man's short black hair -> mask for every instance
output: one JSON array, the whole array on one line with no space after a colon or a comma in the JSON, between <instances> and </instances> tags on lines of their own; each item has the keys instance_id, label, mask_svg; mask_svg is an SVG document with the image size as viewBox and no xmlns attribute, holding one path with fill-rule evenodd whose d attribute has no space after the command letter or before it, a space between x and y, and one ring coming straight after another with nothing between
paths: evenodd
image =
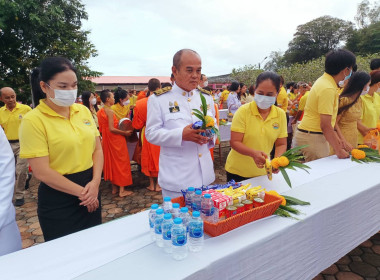
<instances>
[{"instance_id":1,"label":"man's short black hair","mask_svg":"<svg viewBox=\"0 0 380 280\"><path fill-rule=\"evenodd\" d=\"M351 52L347 50L343 49L336 49L338 50L333 50L329 52L326 56L325 65L325 72L333 76L336 75L346 68L354 67L356 63L356 59L355 55Z\"/></svg>"},{"instance_id":2,"label":"man's short black hair","mask_svg":"<svg viewBox=\"0 0 380 280\"><path fill-rule=\"evenodd\" d=\"M377 59L372 59L370 63L370 68L372 71L375 70L379 69L380 71L380 58L375 58Z\"/></svg>"}]
</instances>

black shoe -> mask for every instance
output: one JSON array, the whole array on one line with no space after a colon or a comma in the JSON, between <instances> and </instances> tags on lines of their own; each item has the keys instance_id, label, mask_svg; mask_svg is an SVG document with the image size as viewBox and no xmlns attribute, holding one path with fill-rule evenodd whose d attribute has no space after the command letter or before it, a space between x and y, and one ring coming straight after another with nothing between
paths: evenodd
<instances>
[{"instance_id":1,"label":"black shoe","mask_svg":"<svg viewBox=\"0 0 380 280\"><path fill-rule=\"evenodd\" d=\"M28 175L25 185L25 190L29 189L29 183L32 177L32 176L29 172Z\"/></svg>"},{"instance_id":2,"label":"black shoe","mask_svg":"<svg viewBox=\"0 0 380 280\"><path fill-rule=\"evenodd\" d=\"M16 199L15 204L15 206L20 206L24 205L25 201L24 203L24 198L20 199Z\"/></svg>"}]
</instances>

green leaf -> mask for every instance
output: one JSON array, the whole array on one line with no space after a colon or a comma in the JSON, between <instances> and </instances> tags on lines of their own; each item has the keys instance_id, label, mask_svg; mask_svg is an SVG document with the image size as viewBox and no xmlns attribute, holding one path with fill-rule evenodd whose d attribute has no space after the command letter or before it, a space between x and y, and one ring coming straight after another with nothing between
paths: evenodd
<instances>
[{"instance_id":1,"label":"green leaf","mask_svg":"<svg viewBox=\"0 0 380 280\"><path fill-rule=\"evenodd\" d=\"M286 156L291 154L295 154L295 152L299 151L299 153L301 149L308 147L308 145L301 145L303 146L298 146L291 149L290 149L283 154L282 156Z\"/></svg>"},{"instance_id":2,"label":"green leaf","mask_svg":"<svg viewBox=\"0 0 380 280\"><path fill-rule=\"evenodd\" d=\"M352 155L351 159L352 161L362 164L362 162L357 159L355 159Z\"/></svg>"},{"instance_id":3,"label":"green leaf","mask_svg":"<svg viewBox=\"0 0 380 280\"><path fill-rule=\"evenodd\" d=\"M200 114L193 112L194 115L200 119L203 123L202 129L204 125L205 127L206 122L203 115L201 114Z\"/></svg>"},{"instance_id":4,"label":"green leaf","mask_svg":"<svg viewBox=\"0 0 380 280\"><path fill-rule=\"evenodd\" d=\"M207 103L205 98L201 92L200 95L200 96L202 104L203 115L206 116L207 114Z\"/></svg>"},{"instance_id":5,"label":"green leaf","mask_svg":"<svg viewBox=\"0 0 380 280\"><path fill-rule=\"evenodd\" d=\"M202 115L204 114L200 111L201 110L196 109L192 109L194 113L195 112L199 114Z\"/></svg>"},{"instance_id":6,"label":"green leaf","mask_svg":"<svg viewBox=\"0 0 380 280\"><path fill-rule=\"evenodd\" d=\"M288 184L290 188L292 188L290 180L288 175L286 171L283 167L279 167L279 169L281 172L287 184Z\"/></svg>"}]
</instances>

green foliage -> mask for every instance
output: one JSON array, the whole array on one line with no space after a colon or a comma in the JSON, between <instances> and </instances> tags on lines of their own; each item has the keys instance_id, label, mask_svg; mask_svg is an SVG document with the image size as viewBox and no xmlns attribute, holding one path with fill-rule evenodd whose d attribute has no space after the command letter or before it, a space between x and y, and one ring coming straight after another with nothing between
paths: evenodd
<instances>
[{"instance_id":1,"label":"green foliage","mask_svg":"<svg viewBox=\"0 0 380 280\"><path fill-rule=\"evenodd\" d=\"M346 41L348 37L353 31L353 23L351 22L329 16L323 16L318 18L297 27L297 31L294 35L294 37L290 43L288 49L284 55L284 59L288 65L295 63L303 63L318 58L327 53L327 52L340 46L342 42Z\"/></svg>"},{"instance_id":2,"label":"green foliage","mask_svg":"<svg viewBox=\"0 0 380 280\"><path fill-rule=\"evenodd\" d=\"M45 57L54 56L62 56L66 57L72 61L77 69L78 83L78 91L89 90L93 90L94 86L92 82L84 78L98 76L102 73L90 70L86 61L90 58L98 55L94 46L88 39L89 31L85 31L81 30L82 25L81 21L87 19L88 17L83 4L78 0L0 0L0 71L2 74L0 80L0 87L9 86L15 89L19 100L30 103L31 99L29 80L29 75L32 69L37 66Z\"/></svg>"},{"instance_id":3,"label":"green foliage","mask_svg":"<svg viewBox=\"0 0 380 280\"><path fill-rule=\"evenodd\" d=\"M268 71L272 71L276 72L280 69L286 66L286 65L283 54L281 51L272 51L269 56L269 61L265 64L264 69L264 70Z\"/></svg>"},{"instance_id":4,"label":"green foliage","mask_svg":"<svg viewBox=\"0 0 380 280\"><path fill-rule=\"evenodd\" d=\"M369 54L373 53L380 52L380 21L371 24L361 29L356 30L352 33L348 39L345 47L356 54Z\"/></svg>"},{"instance_id":5,"label":"green foliage","mask_svg":"<svg viewBox=\"0 0 380 280\"><path fill-rule=\"evenodd\" d=\"M380 3L378 2L374 2L371 7L371 3L367 0L363 0L363 1L359 3L357 9L357 13L355 17L355 20L357 24L360 29L364 28L371 24L373 24L380 21Z\"/></svg>"},{"instance_id":6,"label":"green foliage","mask_svg":"<svg viewBox=\"0 0 380 280\"><path fill-rule=\"evenodd\" d=\"M237 69L233 68L231 75L232 78L247 85L251 85L255 84L256 79L258 75L264 71L264 70L258 68L258 66L254 65L246 65Z\"/></svg>"}]
</instances>

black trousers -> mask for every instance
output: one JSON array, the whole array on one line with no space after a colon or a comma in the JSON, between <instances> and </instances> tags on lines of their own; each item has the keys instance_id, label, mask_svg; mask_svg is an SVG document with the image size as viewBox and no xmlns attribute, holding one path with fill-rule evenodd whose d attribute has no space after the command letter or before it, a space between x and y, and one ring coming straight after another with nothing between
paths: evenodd
<instances>
[{"instance_id":1,"label":"black trousers","mask_svg":"<svg viewBox=\"0 0 380 280\"><path fill-rule=\"evenodd\" d=\"M39 220L45 241L52 240L97 225L101 224L101 216L100 193L98 194L99 208L95 211L89 214L87 207L79 205L81 201L75 196L56 190L41 182L38 192L38 207L37 211ZM83 187L92 180L92 167L90 169L80 172L63 176L73 182L78 184Z\"/></svg>"},{"instance_id":2,"label":"black trousers","mask_svg":"<svg viewBox=\"0 0 380 280\"><path fill-rule=\"evenodd\" d=\"M234 180L236 182L245 181L243 180L252 179L248 177L244 177L231 173L230 173L226 171L227 178L227 182L230 182L228 181Z\"/></svg>"}]
</instances>

